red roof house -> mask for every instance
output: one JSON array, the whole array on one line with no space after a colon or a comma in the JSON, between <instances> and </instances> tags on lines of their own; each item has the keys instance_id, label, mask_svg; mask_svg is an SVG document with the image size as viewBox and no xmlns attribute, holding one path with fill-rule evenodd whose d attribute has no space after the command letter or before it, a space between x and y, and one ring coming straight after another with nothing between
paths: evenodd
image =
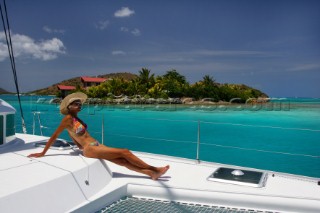
<instances>
[{"instance_id":1,"label":"red roof house","mask_svg":"<svg viewBox=\"0 0 320 213\"><path fill-rule=\"evenodd\" d=\"M57 85L59 86L57 86L59 90L68 90L66 91L74 90L77 88L73 86Z\"/></svg>"},{"instance_id":2,"label":"red roof house","mask_svg":"<svg viewBox=\"0 0 320 213\"><path fill-rule=\"evenodd\" d=\"M57 86L59 91L60 90L62 95L62 99L63 98L67 95L72 91L76 89L76 87L74 86L58 85Z\"/></svg>"},{"instance_id":3,"label":"red roof house","mask_svg":"<svg viewBox=\"0 0 320 213\"><path fill-rule=\"evenodd\" d=\"M85 88L87 88L91 86L96 86L108 80L109 79L104 78L88 77L83 76L82 78L81 76L81 80L83 84L84 89Z\"/></svg>"}]
</instances>

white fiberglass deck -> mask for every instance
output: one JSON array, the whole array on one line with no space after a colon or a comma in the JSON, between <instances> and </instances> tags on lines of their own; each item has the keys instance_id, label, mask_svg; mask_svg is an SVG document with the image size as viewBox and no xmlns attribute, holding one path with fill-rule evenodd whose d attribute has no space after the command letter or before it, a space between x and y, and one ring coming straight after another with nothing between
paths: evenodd
<instances>
[{"instance_id":1,"label":"white fiberglass deck","mask_svg":"<svg viewBox=\"0 0 320 213\"><path fill-rule=\"evenodd\" d=\"M0 148L0 200L1 212L94 212L126 196L132 196L142 198L149 198L207 205L225 206L229 208L248 209L276 212L320 212L320 187L317 179L278 173L269 172L265 186L261 188L209 181L206 179L220 166L231 166L212 163L199 163L192 160L142 153L134 153L150 164L156 166L163 166L169 164L171 168L159 181L154 181L147 177L111 163L94 159L80 157L78 153L71 150L49 150L44 158L30 159L26 157L30 153L42 151L42 148L35 147L33 143L44 139L44 137L30 135L18 134L16 140ZM90 184L85 184L87 179Z\"/></svg>"},{"instance_id":2,"label":"white fiberglass deck","mask_svg":"<svg viewBox=\"0 0 320 213\"><path fill-rule=\"evenodd\" d=\"M198 203L210 205L215 205L249 209L256 209L265 211L298 212L316 212L320 211L320 187L317 183L316 179L305 178L300 176L293 176L286 174L274 173L270 172L267 181L266 186L261 188L252 187L230 184L208 181L208 176L221 165L212 163L198 163L192 160L180 159L171 157L138 153L138 156L147 162L153 165L160 166L170 164L171 168L159 181L153 181L145 177L113 164L107 163L113 172L113 178L105 190L117 192L121 186L126 195L145 198L152 198L166 200L173 200L183 202Z\"/></svg>"}]
</instances>

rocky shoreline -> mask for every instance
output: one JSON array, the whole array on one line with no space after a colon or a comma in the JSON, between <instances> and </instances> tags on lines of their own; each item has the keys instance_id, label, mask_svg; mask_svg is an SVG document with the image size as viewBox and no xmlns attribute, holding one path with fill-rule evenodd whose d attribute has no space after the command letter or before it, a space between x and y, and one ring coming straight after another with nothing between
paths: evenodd
<instances>
[{"instance_id":1,"label":"rocky shoreline","mask_svg":"<svg viewBox=\"0 0 320 213\"><path fill-rule=\"evenodd\" d=\"M147 104L145 105L152 104L172 104L193 105L208 105L223 104L227 105L234 104L238 104L224 101L219 101L215 102L214 100L209 98L205 98L201 100L196 100L193 98L186 97L184 98L170 98L166 99L160 98L156 99L152 98L145 98L141 97L130 98L126 96L118 98L110 99L88 98L86 102L88 104L92 104L94 105L99 104L103 105L112 104ZM248 102L253 104L257 103L266 103L270 100L266 98L256 98L258 99L253 99ZM61 102L61 98L55 98L50 101L50 103L57 103L57 104ZM248 101L247 99L246 104Z\"/></svg>"}]
</instances>

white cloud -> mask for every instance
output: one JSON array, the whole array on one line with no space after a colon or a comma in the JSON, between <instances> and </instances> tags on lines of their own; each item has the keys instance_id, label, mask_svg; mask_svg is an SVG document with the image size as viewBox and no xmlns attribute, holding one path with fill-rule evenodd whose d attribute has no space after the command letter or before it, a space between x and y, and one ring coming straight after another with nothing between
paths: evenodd
<instances>
[{"instance_id":1,"label":"white cloud","mask_svg":"<svg viewBox=\"0 0 320 213\"><path fill-rule=\"evenodd\" d=\"M8 54L7 45L1 42L0 41L0 61L3 61L7 56L8 58ZM1 41L1 38L0 40Z\"/></svg>"},{"instance_id":2,"label":"white cloud","mask_svg":"<svg viewBox=\"0 0 320 213\"><path fill-rule=\"evenodd\" d=\"M128 29L130 28L125 27L121 27L120 30L121 31L126 33L130 32L132 35L136 36L140 36L141 35L141 31L140 30L136 28L132 30Z\"/></svg>"},{"instance_id":3,"label":"white cloud","mask_svg":"<svg viewBox=\"0 0 320 213\"><path fill-rule=\"evenodd\" d=\"M43 29L45 32L50 33L55 33L64 34L65 32L65 30L59 29L51 29L50 27L46 26L44 26Z\"/></svg>"},{"instance_id":4,"label":"white cloud","mask_svg":"<svg viewBox=\"0 0 320 213\"><path fill-rule=\"evenodd\" d=\"M320 70L320 64L316 63L312 63L308 64L304 64L296 65L295 67L287 69L289 70L287 71L303 71L316 70Z\"/></svg>"},{"instance_id":5,"label":"white cloud","mask_svg":"<svg viewBox=\"0 0 320 213\"><path fill-rule=\"evenodd\" d=\"M128 32L129 30L129 29L125 27L122 27L121 26L120 31L124 32Z\"/></svg>"},{"instance_id":6,"label":"white cloud","mask_svg":"<svg viewBox=\"0 0 320 213\"><path fill-rule=\"evenodd\" d=\"M116 51L112 51L112 55L126 55L126 52L119 50L114 50Z\"/></svg>"},{"instance_id":7,"label":"white cloud","mask_svg":"<svg viewBox=\"0 0 320 213\"><path fill-rule=\"evenodd\" d=\"M110 21L106 20L104 21L100 21L96 24L95 25L96 28L102 30L106 29L110 23Z\"/></svg>"},{"instance_id":8,"label":"white cloud","mask_svg":"<svg viewBox=\"0 0 320 213\"><path fill-rule=\"evenodd\" d=\"M122 8L114 13L114 16L119 18L128 17L134 14L136 12L133 10L131 10L127 7L122 7Z\"/></svg>"},{"instance_id":9,"label":"white cloud","mask_svg":"<svg viewBox=\"0 0 320 213\"><path fill-rule=\"evenodd\" d=\"M256 51L238 50L198 50L196 51L192 51L191 54L201 56L249 56L247 55L256 56L266 56L271 54L264 52L260 51Z\"/></svg>"},{"instance_id":10,"label":"white cloud","mask_svg":"<svg viewBox=\"0 0 320 213\"><path fill-rule=\"evenodd\" d=\"M140 36L141 34L140 30L136 28L132 30L131 33L135 36Z\"/></svg>"},{"instance_id":11,"label":"white cloud","mask_svg":"<svg viewBox=\"0 0 320 213\"><path fill-rule=\"evenodd\" d=\"M11 34L13 36L11 37L13 46L13 50L15 57L31 57L45 61L54 59L58 57L58 54L64 54L66 49L63 43L59 38L55 38L48 40L44 40L37 42L33 39L25 35L15 34ZM9 57L6 44L4 32L0 32L0 61L2 61Z\"/></svg>"}]
</instances>

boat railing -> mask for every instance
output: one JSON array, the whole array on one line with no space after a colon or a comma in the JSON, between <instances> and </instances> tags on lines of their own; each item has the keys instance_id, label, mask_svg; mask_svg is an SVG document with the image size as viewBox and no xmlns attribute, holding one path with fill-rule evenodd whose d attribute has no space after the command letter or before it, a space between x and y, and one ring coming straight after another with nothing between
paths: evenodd
<instances>
[{"instance_id":1,"label":"boat railing","mask_svg":"<svg viewBox=\"0 0 320 213\"><path fill-rule=\"evenodd\" d=\"M137 113L123 112L122 108L114 108L115 112L109 112L104 109L93 110L84 108L80 117L89 124L89 131L92 136L107 146L127 148L131 150L189 158L194 159L198 162L202 161L217 162L231 162L240 152L241 158L259 158L264 155L266 159L277 159L284 155L295 161L302 161L309 159L316 164L319 164L320 154L316 150L308 148L308 146L319 146L315 138L320 138L320 129L292 127L265 125L261 125L249 123L236 123L218 122L207 121L203 119L195 120L185 119L179 120L156 117L149 117L148 113L153 116L155 114L149 111ZM27 127L31 133L50 137L59 124L62 118L57 109L53 111L32 112L32 122L27 123ZM301 140L301 145L306 146L304 149L296 149L286 135L288 135L295 140ZM69 140L69 136L63 133L62 138ZM59 114L60 118L51 114ZM270 146L272 142L276 146ZM253 162L251 167L255 167ZM58 119L52 119L53 116ZM17 125L17 129L21 128Z\"/></svg>"},{"instance_id":2,"label":"boat railing","mask_svg":"<svg viewBox=\"0 0 320 213\"><path fill-rule=\"evenodd\" d=\"M49 111L45 110L46 111L34 111L29 114L26 114L27 121L26 122L27 133L30 134L50 137L58 127L62 119L62 115L60 115L58 110L53 111ZM103 144L104 140L104 115L98 115L100 116L89 114L82 115L84 120L90 119L89 123L90 122L101 123L101 131L95 129L89 131L94 137L99 139ZM13 130L13 131L18 133L22 133L22 126L17 122ZM64 131L61 135L61 138L68 139L68 135ZM18 121L20 118L18 113L16 120ZM56 119L51 119L54 117Z\"/></svg>"},{"instance_id":3,"label":"boat railing","mask_svg":"<svg viewBox=\"0 0 320 213\"><path fill-rule=\"evenodd\" d=\"M169 141L173 143L185 143L196 144L196 155L195 159L200 161L200 154L201 146L211 146L222 147L232 149L237 149L250 151L292 155L301 156L307 156L311 157L320 158L320 156L304 154L283 152L273 151L262 149L247 148L239 146L231 146L222 144L214 143L208 143L208 141L203 141L203 135L208 134L202 129L205 128L208 132L208 125L215 126L231 126L241 128L245 127L259 129L272 129L286 131L296 131L314 133L320 135L320 129L302 128L298 128L284 127L265 125L247 124L235 123L215 122L199 120L179 120L155 118L150 118L119 116L113 116L109 116L109 118L115 119L120 121L122 120L124 127L129 119L134 120L134 122L138 122L143 123L147 120L155 122L155 121L160 122L175 123L174 126L176 126L180 123L184 123L194 124L192 128L196 129L195 134L194 140L183 140L166 138L152 137L144 137L144 135L136 135L113 132L106 130L106 135L110 135L114 136L132 138L138 138L146 140L161 141ZM38 134L44 136L50 136L58 125L54 126L47 121L50 119L40 116L50 114L50 112L43 112L35 111L37 112L32 112L33 116L32 124L27 122L27 126L32 128L32 134ZM80 116L82 116L84 120L88 120L89 117L96 123L100 123L101 127L101 131L95 131L91 129L90 132L96 135L100 133L101 142L104 142L105 127L103 114L85 114ZM259 137L257 136L251 135L251 138L256 138L258 141ZM49 130L45 135L44 131L45 129ZM19 130L19 124L15 127ZM167 127L167 124L162 125ZM46 121L42 122L44 118ZM58 122L54 122L57 124L60 124ZM52 120L51 123L54 123ZM159 130L158 128L155 130Z\"/></svg>"}]
</instances>

